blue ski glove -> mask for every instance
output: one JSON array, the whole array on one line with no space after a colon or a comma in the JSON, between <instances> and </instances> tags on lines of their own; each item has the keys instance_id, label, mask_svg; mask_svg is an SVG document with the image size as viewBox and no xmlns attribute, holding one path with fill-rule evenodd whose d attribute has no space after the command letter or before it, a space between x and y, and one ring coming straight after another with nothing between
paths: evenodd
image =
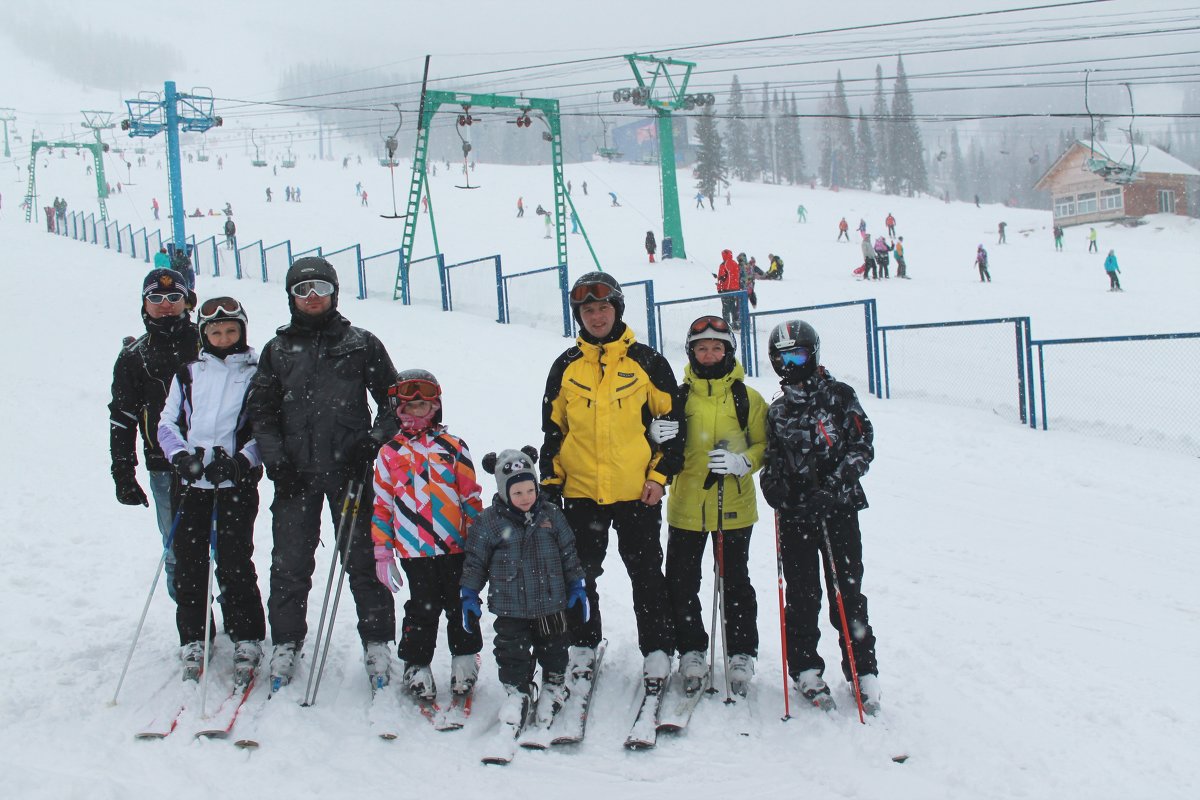
<instances>
[{"instance_id":1,"label":"blue ski glove","mask_svg":"<svg viewBox=\"0 0 1200 800\"><path fill-rule=\"evenodd\" d=\"M584 624L590 620L590 604L585 587L585 583L583 579L578 579L572 582L568 588L568 600L567 605L568 609L574 608L580 605L580 611Z\"/></svg>"},{"instance_id":2,"label":"blue ski glove","mask_svg":"<svg viewBox=\"0 0 1200 800\"><path fill-rule=\"evenodd\" d=\"M482 612L479 592L463 586L460 590L460 597L462 613L462 622L464 630L469 633L474 631ZM475 624L471 621L473 617Z\"/></svg>"}]
</instances>

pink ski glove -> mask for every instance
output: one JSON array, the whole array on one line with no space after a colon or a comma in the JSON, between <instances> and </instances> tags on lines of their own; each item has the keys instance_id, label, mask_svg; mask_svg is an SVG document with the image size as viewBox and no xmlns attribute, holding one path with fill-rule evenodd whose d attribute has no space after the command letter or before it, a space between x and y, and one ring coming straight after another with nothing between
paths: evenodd
<instances>
[{"instance_id":1,"label":"pink ski glove","mask_svg":"<svg viewBox=\"0 0 1200 800\"><path fill-rule=\"evenodd\" d=\"M376 562L376 578L393 593L396 593L403 584L403 579L395 562L393 549L387 546L375 545L374 550L374 555Z\"/></svg>"}]
</instances>

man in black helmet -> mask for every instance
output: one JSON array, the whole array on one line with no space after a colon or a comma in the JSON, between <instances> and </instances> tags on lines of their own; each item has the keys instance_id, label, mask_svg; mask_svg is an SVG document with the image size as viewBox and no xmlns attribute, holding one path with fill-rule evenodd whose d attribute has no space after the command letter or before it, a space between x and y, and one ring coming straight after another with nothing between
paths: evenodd
<instances>
[{"instance_id":1,"label":"man in black helmet","mask_svg":"<svg viewBox=\"0 0 1200 800\"><path fill-rule=\"evenodd\" d=\"M873 429L851 387L833 378L819 362L820 340L815 330L804 321L794 320L779 324L769 335L769 358L781 381L782 394L768 409L766 453L760 479L764 497L778 513L782 564L787 583L786 604L787 667L804 698L825 709L834 707L829 688L823 679L824 662L818 653L821 586L820 565L826 531L831 544L848 626L853 638L852 652L864 708L869 714L878 712L880 697L873 631L868 621L867 600L862 591L863 565L858 512L868 506L859 480L873 459ZM832 582L827 580L830 619L840 636L843 672L848 682L853 678Z\"/></svg>"},{"instance_id":2,"label":"man in black helmet","mask_svg":"<svg viewBox=\"0 0 1200 800\"><path fill-rule=\"evenodd\" d=\"M184 276L171 269L157 268L146 274L141 295L141 314L146 333L123 348L115 362L109 407L111 471L118 501L123 505L149 506L148 499L136 476L136 441L140 432L151 493L155 502L157 523L165 546L172 526L172 493L173 471L158 442L159 418L173 378L181 366L195 359L200 351L199 334L189 315L196 304L196 295L187 286ZM173 552L168 551L165 568L168 594L175 597Z\"/></svg>"},{"instance_id":3,"label":"man in black helmet","mask_svg":"<svg viewBox=\"0 0 1200 800\"><path fill-rule=\"evenodd\" d=\"M269 478L274 481L273 544L268 615L274 649L269 669L274 689L290 682L307 631L306 612L318 541L322 506L328 501L335 516L350 482L364 480L381 446L395 431L386 393L397 373L381 341L368 331L353 326L336 310L339 291L336 270L321 257L304 257L293 263L285 278L292 318L263 349L248 405L259 450ZM392 595L376 578L370 527L373 490L369 477L363 490L358 517L353 528L347 571L358 614L358 631L364 646L395 639L395 613ZM369 392L377 408L373 420L367 403Z\"/></svg>"},{"instance_id":4,"label":"man in black helmet","mask_svg":"<svg viewBox=\"0 0 1200 800\"><path fill-rule=\"evenodd\" d=\"M591 272L580 277L572 287L570 303L580 330L576 344L561 355L550 369L543 401L543 443L540 460L543 493L552 500L560 499L575 535L590 604L590 619L572 626L571 671L575 679L590 679L602 631L596 580L602 574L610 527L616 529L619 552L630 576L647 687L661 687L669 672L674 639L669 600L662 571L661 502L666 485L682 466L683 438L662 436L663 445L650 441L649 431L656 418L675 417L674 431L678 432L678 415L673 415L673 396L678 385L670 365L658 352L636 341L633 331L623 322L624 300L620 284L605 272Z\"/></svg>"}]
</instances>

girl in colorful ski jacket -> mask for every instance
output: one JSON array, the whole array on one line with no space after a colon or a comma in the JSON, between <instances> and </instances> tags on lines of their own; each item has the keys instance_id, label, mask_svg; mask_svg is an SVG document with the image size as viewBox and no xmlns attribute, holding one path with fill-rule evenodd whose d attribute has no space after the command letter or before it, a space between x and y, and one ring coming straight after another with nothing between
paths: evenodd
<instances>
[{"instance_id":1,"label":"girl in colorful ski jacket","mask_svg":"<svg viewBox=\"0 0 1200 800\"><path fill-rule=\"evenodd\" d=\"M462 629L459 588L469 527L482 511L480 488L467 444L442 425L441 387L434 376L423 369L402 370L388 394L401 430L380 448L374 471L374 502L371 528L378 579L394 592L402 582L395 571L394 559L398 556L409 585L410 598L405 604L398 654L405 663L404 683L409 692L423 699L431 699L437 694L430 667L436 644L441 611L448 617L447 636L452 657L451 691L464 694L474 685L478 667L475 657L483 646L479 632Z\"/></svg>"}]
</instances>

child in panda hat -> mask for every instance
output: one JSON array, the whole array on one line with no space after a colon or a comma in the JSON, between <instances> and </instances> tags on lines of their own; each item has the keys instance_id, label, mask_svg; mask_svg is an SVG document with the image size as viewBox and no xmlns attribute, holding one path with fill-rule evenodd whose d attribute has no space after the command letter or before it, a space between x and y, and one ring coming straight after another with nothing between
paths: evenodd
<instances>
[{"instance_id":1,"label":"child in panda hat","mask_svg":"<svg viewBox=\"0 0 1200 800\"><path fill-rule=\"evenodd\" d=\"M528 708L535 656L542 667L543 681L537 707L538 723L547 724L570 695L564 679L568 661L567 609L576 609L585 623L591 614L584 586L584 574L577 555L574 536L559 506L541 499L535 469L537 450L529 445L521 449L486 454L481 461L484 470L496 476L497 494L473 525L468 539L460 589L464 628L471 631L482 615L479 592L489 581L488 608L497 616L494 625L494 652L501 681L509 695L500 712L501 721L519 726Z\"/></svg>"}]
</instances>

